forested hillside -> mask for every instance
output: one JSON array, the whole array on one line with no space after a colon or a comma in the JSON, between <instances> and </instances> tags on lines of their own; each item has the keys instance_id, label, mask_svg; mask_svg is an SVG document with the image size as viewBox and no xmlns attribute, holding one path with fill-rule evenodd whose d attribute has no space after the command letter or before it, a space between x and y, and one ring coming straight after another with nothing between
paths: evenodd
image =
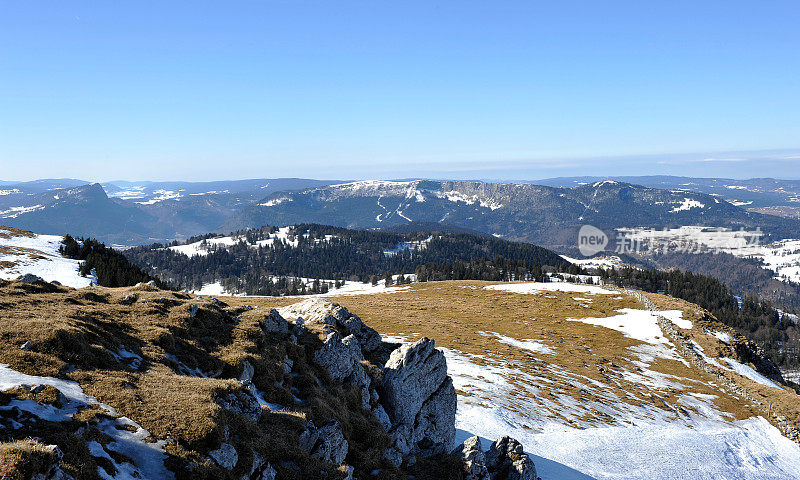
<instances>
[{"instance_id":1,"label":"forested hillside","mask_svg":"<svg viewBox=\"0 0 800 480\"><path fill-rule=\"evenodd\" d=\"M577 274L579 269L551 251L534 245L460 233L394 233L356 230L311 224L277 230L273 227L236 232L228 237L195 237L186 244L152 245L130 249L124 253L132 261L168 282L195 289L212 282L221 282L229 291L262 295L273 295L303 293L292 280L296 277L340 281L376 282L390 274L417 273L421 280L470 279L493 280L526 279L543 279L543 271L548 269Z\"/></svg>"},{"instance_id":2,"label":"forested hillside","mask_svg":"<svg viewBox=\"0 0 800 480\"><path fill-rule=\"evenodd\" d=\"M166 288L165 284L158 279L149 275L136 265L131 264L125 256L100 242L90 238L82 238L76 239L67 234L58 250L65 257L83 261L79 268L80 275L86 276L93 273L96 277L99 285L109 287L116 287L131 286L141 282L155 281L160 288Z\"/></svg>"}]
</instances>

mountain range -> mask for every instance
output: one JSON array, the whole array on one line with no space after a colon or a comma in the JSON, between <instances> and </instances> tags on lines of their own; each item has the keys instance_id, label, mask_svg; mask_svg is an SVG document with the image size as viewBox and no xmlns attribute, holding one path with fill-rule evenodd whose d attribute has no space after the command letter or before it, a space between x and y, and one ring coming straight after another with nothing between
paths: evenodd
<instances>
[{"instance_id":1,"label":"mountain range","mask_svg":"<svg viewBox=\"0 0 800 480\"><path fill-rule=\"evenodd\" d=\"M47 180L19 183L3 182L0 191L0 224L46 233L91 236L112 244L129 246L174 240L214 231L221 233L262 226L313 223L364 229L416 230L415 224L434 224L554 247L573 247L579 226L588 223L608 231L626 227L662 228L695 225L735 228L760 228L774 239L797 237L800 221L752 212L727 200L763 205L791 205L800 189L794 181L762 180L686 179L682 177L631 177L636 183L608 180L585 182L580 178L541 181L550 185L425 180L340 182L304 179L265 179L207 182L129 182L87 183L75 179ZM736 199L716 192L735 193Z\"/></svg>"}]
</instances>

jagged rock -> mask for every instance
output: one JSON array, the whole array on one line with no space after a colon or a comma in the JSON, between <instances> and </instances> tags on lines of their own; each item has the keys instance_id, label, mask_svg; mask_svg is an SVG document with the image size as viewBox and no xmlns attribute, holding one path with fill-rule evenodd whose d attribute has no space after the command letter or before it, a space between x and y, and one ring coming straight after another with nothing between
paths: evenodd
<instances>
[{"instance_id":1,"label":"jagged rock","mask_svg":"<svg viewBox=\"0 0 800 480\"><path fill-rule=\"evenodd\" d=\"M219 398L217 402L221 407L229 411L243 415L254 422L258 422L261 414L261 407L254 395L249 390L237 390L239 391L229 393L224 396Z\"/></svg>"},{"instance_id":2,"label":"jagged rock","mask_svg":"<svg viewBox=\"0 0 800 480\"><path fill-rule=\"evenodd\" d=\"M288 356L283 360L283 365L284 373L287 374L287 375L291 373L294 363Z\"/></svg>"},{"instance_id":3,"label":"jagged rock","mask_svg":"<svg viewBox=\"0 0 800 480\"><path fill-rule=\"evenodd\" d=\"M270 464L266 462L264 458L256 452L254 453L253 463L249 474L243 475L240 480L275 480L277 472L275 470Z\"/></svg>"},{"instance_id":4,"label":"jagged rock","mask_svg":"<svg viewBox=\"0 0 800 480\"><path fill-rule=\"evenodd\" d=\"M306 430L301 434L299 439L300 447L306 450L310 454L324 461L330 462L338 465L343 462L348 452L348 443L344 437L341 427L336 420L331 420L322 427L318 429L310 421Z\"/></svg>"},{"instance_id":5,"label":"jagged rock","mask_svg":"<svg viewBox=\"0 0 800 480\"><path fill-rule=\"evenodd\" d=\"M199 309L199 306L196 304L191 304L188 308L189 313L191 317L195 317Z\"/></svg>"},{"instance_id":6,"label":"jagged rock","mask_svg":"<svg viewBox=\"0 0 800 480\"><path fill-rule=\"evenodd\" d=\"M270 312L261 323L262 328L266 333L282 334L284 335L289 333L289 324L279 313L276 309L272 309Z\"/></svg>"},{"instance_id":7,"label":"jagged rock","mask_svg":"<svg viewBox=\"0 0 800 480\"><path fill-rule=\"evenodd\" d=\"M361 362L364 360L359 343L355 336L351 335L342 339L337 332L333 332L328 335L321 349L315 352L315 361L321 366L327 370L332 380L336 382L347 382L360 388L362 395L362 404L365 408L369 409L370 394L369 390L370 380Z\"/></svg>"},{"instance_id":8,"label":"jagged rock","mask_svg":"<svg viewBox=\"0 0 800 480\"><path fill-rule=\"evenodd\" d=\"M245 360L243 363L243 370L239 380L243 383L251 382L254 375L254 368L249 361Z\"/></svg>"},{"instance_id":9,"label":"jagged rock","mask_svg":"<svg viewBox=\"0 0 800 480\"><path fill-rule=\"evenodd\" d=\"M378 403L372 410L373 413L383 427L385 431L389 431L392 425L390 419L383 406Z\"/></svg>"},{"instance_id":10,"label":"jagged rock","mask_svg":"<svg viewBox=\"0 0 800 480\"><path fill-rule=\"evenodd\" d=\"M238 454L234 446L228 443L222 443L219 449L209 452L209 456L222 467L229 470L233 469L238 461Z\"/></svg>"},{"instance_id":11,"label":"jagged rock","mask_svg":"<svg viewBox=\"0 0 800 480\"><path fill-rule=\"evenodd\" d=\"M311 323L326 326L337 327L356 337L364 351L371 352L377 349L381 344L381 337L376 331L363 323L360 318L342 306L325 299L312 298L280 309L280 313L285 317L295 319L302 317L305 323Z\"/></svg>"},{"instance_id":12,"label":"jagged rock","mask_svg":"<svg viewBox=\"0 0 800 480\"><path fill-rule=\"evenodd\" d=\"M29 341L25 341L25 342L21 344L19 348L24 351L29 351L33 348L33 344Z\"/></svg>"},{"instance_id":13,"label":"jagged rock","mask_svg":"<svg viewBox=\"0 0 800 480\"><path fill-rule=\"evenodd\" d=\"M524 452L522 445L514 439L507 436L504 436L493 443L485 455L487 469L492 480L537 480L537 475L535 466L531 459Z\"/></svg>"},{"instance_id":14,"label":"jagged rock","mask_svg":"<svg viewBox=\"0 0 800 480\"><path fill-rule=\"evenodd\" d=\"M477 435L469 438L452 453L460 456L465 466L465 473L464 480L490 480L489 474L486 465L486 459L482 447L480 439Z\"/></svg>"},{"instance_id":15,"label":"jagged rock","mask_svg":"<svg viewBox=\"0 0 800 480\"><path fill-rule=\"evenodd\" d=\"M16 278L17 281L25 283L31 283L44 282L46 281L42 278L36 275L28 273L20 276Z\"/></svg>"},{"instance_id":16,"label":"jagged rock","mask_svg":"<svg viewBox=\"0 0 800 480\"><path fill-rule=\"evenodd\" d=\"M381 401L391 421L393 445L389 450L396 450L401 458L412 454L424 457L452 451L455 432L456 393L451 380L447 375L446 360L442 352L435 349L435 343L426 337L414 343L403 346L393 351L385 366L384 375L381 387ZM388 450L384 455L397 464L398 454Z\"/></svg>"}]
</instances>

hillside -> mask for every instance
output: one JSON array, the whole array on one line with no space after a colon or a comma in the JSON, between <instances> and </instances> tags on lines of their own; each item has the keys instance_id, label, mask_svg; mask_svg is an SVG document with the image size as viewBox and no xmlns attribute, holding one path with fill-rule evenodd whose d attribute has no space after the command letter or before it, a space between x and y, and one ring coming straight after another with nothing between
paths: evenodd
<instances>
[{"instance_id":1,"label":"hillside","mask_svg":"<svg viewBox=\"0 0 800 480\"><path fill-rule=\"evenodd\" d=\"M0 282L4 321L0 333L0 457L37 459L34 465L77 478L257 478L462 479L479 458L495 479L659 479L694 478L799 479L800 447L780 432L800 441L795 427L800 421L797 393L754 369L757 355L744 341L694 305L666 297L585 285L451 281L415 284L390 294L355 295L336 299L344 308L316 299L261 297L201 297L148 287L71 289L43 283ZM479 450L472 439L452 455L446 453L473 435L481 439ZM510 440L491 443L507 434L522 442L518 450ZM512 467L528 473L513 478L507 469Z\"/></svg>"},{"instance_id":2,"label":"hillside","mask_svg":"<svg viewBox=\"0 0 800 480\"><path fill-rule=\"evenodd\" d=\"M419 230L411 224L443 224L448 231L475 232L555 247L573 248L578 227L587 222L610 232L623 227L663 228L696 225L735 228L760 228L777 239L793 238L800 229L800 220L756 213L743 209L757 204L782 205L798 194L790 182L708 182L704 179L688 179L680 185L636 177L627 182L603 181L581 182L569 181L545 185L456 181L364 181L348 183L293 178L203 182L109 182L102 184L83 184L78 180L46 180L4 185L0 192L0 221L11 226L49 234L71 233L96 238L109 244L130 246L181 239L211 231L222 233L271 225L317 223L352 228L377 228L405 232ZM765 195L772 192L785 202L741 200L743 194Z\"/></svg>"},{"instance_id":3,"label":"hillside","mask_svg":"<svg viewBox=\"0 0 800 480\"><path fill-rule=\"evenodd\" d=\"M356 316L336 305L315 300L275 310L266 305L229 305L219 300L159 290L147 285L121 289L94 288L75 290L42 282L29 283L0 281L4 321L0 327L0 478L97 479L350 479L462 479L461 455L454 454L456 395L443 355L428 338L407 346L386 342ZM483 463L497 480L537 477L534 464L521 458L506 438ZM510 469L525 475L511 477Z\"/></svg>"},{"instance_id":4,"label":"hillside","mask_svg":"<svg viewBox=\"0 0 800 480\"><path fill-rule=\"evenodd\" d=\"M578 274L579 269L551 251L534 245L511 242L495 238L461 233L421 232L404 234L374 231L350 230L345 228L306 224L289 227L268 227L238 232L228 236L207 235L191 239L187 244L153 245L128 249L124 254L131 260L167 282L198 290L214 285L227 292L261 295L297 294L295 278L305 279L301 288L309 289L314 280L326 281L325 289L356 284L374 284L388 275L413 274L424 280L469 279L499 280L544 278L543 268Z\"/></svg>"},{"instance_id":5,"label":"hillside","mask_svg":"<svg viewBox=\"0 0 800 480\"><path fill-rule=\"evenodd\" d=\"M133 285L142 282L152 282L162 287L167 286L129 262L123 255L95 240L80 238L76 239L71 236L43 235L0 225L0 279L10 280L25 276L42 279L49 282L55 282L75 288L97 285L113 287Z\"/></svg>"},{"instance_id":6,"label":"hillside","mask_svg":"<svg viewBox=\"0 0 800 480\"><path fill-rule=\"evenodd\" d=\"M560 188L528 184L508 184L473 182L442 182L417 180L404 182L366 181L312 188L296 192L278 192L240 211L221 227L221 231L258 227L265 224L283 225L310 222L353 228L382 228L414 222L438 222L502 236L509 240L525 241L547 246L574 246L578 228L586 222L611 232L618 228L647 226L653 228L698 225L734 228L760 228L778 238L790 238L796 235L800 221L749 212L711 195L683 190L664 190L611 181L604 181L567 188Z\"/></svg>"}]
</instances>

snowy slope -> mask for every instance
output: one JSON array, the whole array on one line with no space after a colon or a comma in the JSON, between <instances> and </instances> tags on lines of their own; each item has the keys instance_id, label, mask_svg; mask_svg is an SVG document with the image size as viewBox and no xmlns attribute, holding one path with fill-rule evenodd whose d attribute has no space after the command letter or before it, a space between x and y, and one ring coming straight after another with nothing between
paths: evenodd
<instances>
[{"instance_id":1,"label":"snowy slope","mask_svg":"<svg viewBox=\"0 0 800 480\"><path fill-rule=\"evenodd\" d=\"M755 411L740 410L743 401L685 359L657 322L655 313L668 318L691 339L703 336L706 347L725 344L692 318L690 310L664 310L657 312L630 307L629 298L617 290L563 283L522 283L490 285L460 285L466 295L457 298L443 285L416 284L410 292L387 299L391 306L378 311L384 316L399 310L398 318L383 319L374 312L368 312L375 328L387 320L394 341L413 341L422 336L436 338L447 359L448 369L459 397L456 417L457 443L473 435L482 437L484 449L499 436L508 435L519 440L533 459L542 480L594 479L599 480L745 479L761 480L800 479L800 448ZM705 348L708 363L724 365L727 377L741 376L737 383L753 391L759 384L777 395L794 395L749 367L716 357L715 348ZM425 316L408 318L409 310L425 301ZM468 315L480 305L494 306L478 315ZM439 308L430 301L444 295ZM580 317L571 312L585 310L589 315ZM500 316L504 308L508 308L509 316Z\"/></svg>"},{"instance_id":2,"label":"snowy slope","mask_svg":"<svg viewBox=\"0 0 800 480\"><path fill-rule=\"evenodd\" d=\"M67 286L78 288L89 286L96 283L96 279L92 276L84 277L78 273L79 261L62 257L57 251L64 237L53 235L40 235L0 226L0 279L15 279L21 275L30 274L36 275L47 281L57 281Z\"/></svg>"}]
</instances>

